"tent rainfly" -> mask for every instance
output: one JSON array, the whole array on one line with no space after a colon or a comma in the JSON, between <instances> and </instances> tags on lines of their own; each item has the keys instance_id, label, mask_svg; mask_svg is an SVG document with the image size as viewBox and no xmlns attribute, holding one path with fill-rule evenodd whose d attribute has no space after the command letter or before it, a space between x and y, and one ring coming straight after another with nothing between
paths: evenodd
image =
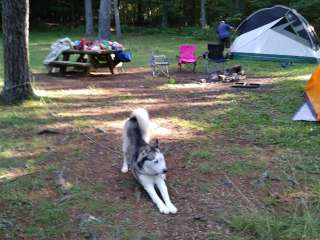
<instances>
[{"instance_id":1,"label":"tent rainfly","mask_svg":"<svg viewBox=\"0 0 320 240\"><path fill-rule=\"evenodd\" d=\"M300 108L295 115L294 114L293 120L297 121L301 120L302 121L320 121L320 66L318 66L305 86L304 90L305 102Z\"/></svg>"},{"instance_id":2,"label":"tent rainfly","mask_svg":"<svg viewBox=\"0 0 320 240\"><path fill-rule=\"evenodd\" d=\"M263 60L289 61L300 62L306 62L315 63L320 62L320 42L312 26L308 23L306 19L295 10L281 5L276 5L276 6L259 10L252 14L239 24L236 31L237 36L231 47L231 53L234 58L240 57L245 58L251 58Z\"/></svg>"}]
</instances>

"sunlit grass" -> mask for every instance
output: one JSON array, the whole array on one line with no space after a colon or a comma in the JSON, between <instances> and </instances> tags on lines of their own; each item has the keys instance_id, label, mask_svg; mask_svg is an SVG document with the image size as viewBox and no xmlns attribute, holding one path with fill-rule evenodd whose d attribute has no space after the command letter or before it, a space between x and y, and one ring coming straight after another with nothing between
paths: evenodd
<instances>
[{"instance_id":1,"label":"sunlit grass","mask_svg":"<svg viewBox=\"0 0 320 240\"><path fill-rule=\"evenodd\" d=\"M210 126L204 122L201 122L189 120L185 120L181 118L173 117L174 118L170 118L169 121L177 126L187 130L194 130L203 131Z\"/></svg>"},{"instance_id":2,"label":"sunlit grass","mask_svg":"<svg viewBox=\"0 0 320 240\"><path fill-rule=\"evenodd\" d=\"M82 89L73 89L55 90L49 91L51 90L44 90L38 89L34 92L40 97L59 98L64 98L62 99L69 98L73 98L76 96L82 97L85 96L94 96L110 94L111 92L110 90L101 88L86 88Z\"/></svg>"},{"instance_id":3,"label":"sunlit grass","mask_svg":"<svg viewBox=\"0 0 320 240\"><path fill-rule=\"evenodd\" d=\"M31 173L33 172L35 172L30 169L12 168L10 170L6 169L0 169L0 182L3 181L9 181L17 178L22 177Z\"/></svg>"}]
</instances>

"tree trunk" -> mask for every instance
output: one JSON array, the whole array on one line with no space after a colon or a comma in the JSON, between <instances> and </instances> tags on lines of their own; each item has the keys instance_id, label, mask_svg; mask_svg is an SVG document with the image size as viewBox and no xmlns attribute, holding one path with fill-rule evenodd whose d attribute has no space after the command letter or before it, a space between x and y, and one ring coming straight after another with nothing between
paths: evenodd
<instances>
[{"instance_id":1,"label":"tree trunk","mask_svg":"<svg viewBox=\"0 0 320 240\"><path fill-rule=\"evenodd\" d=\"M168 9L169 7L168 0L162 0L162 16L161 27L166 28L168 25Z\"/></svg>"},{"instance_id":2,"label":"tree trunk","mask_svg":"<svg viewBox=\"0 0 320 240\"><path fill-rule=\"evenodd\" d=\"M206 28L207 24L206 15L206 0L201 0L201 16L200 20L201 26L202 29Z\"/></svg>"},{"instance_id":3,"label":"tree trunk","mask_svg":"<svg viewBox=\"0 0 320 240\"><path fill-rule=\"evenodd\" d=\"M239 0L234 0L234 4L235 6L236 12L240 12L240 14L243 10L244 11L245 2L242 0L243 1Z\"/></svg>"},{"instance_id":4,"label":"tree trunk","mask_svg":"<svg viewBox=\"0 0 320 240\"><path fill-rule=\"evenodd\" d=\"M101 40L110 40L111 36L110 27L110 6L111 8L110 0L100 0L99 19L99 34L98 38Z\"/></svg>"},{"instance_id":5,"label":"tree trunk","mask_svg":"<svg viewBox=\"0 0 320 240\"><path fill-rule=\"evenodd\" d=\"M113 3L114 11L115 23L116 31L116 35L117 39L120 39L122 36L121 29L120 18L119 11L118 0L114 0Z\"/></svg>"},{"instance_id":6,"label":"tree trunk","mask_svg":"<svg viewBox=\"0 0 320 240\"><path fill-rule=\"evenodd\" d=\"M71 25L74 26L75 26L75 9L74 0L72 0L70 4L71 4Z\"/></svg>"},{"instance_id":7,"label":"tree trunk","mask_svg":"<svg viewBox=\"0 0 320 240\"><path fill-rule=\"evenodd\" d=\"M4 63L4 85L2 93L2 96L5 102L10 103L27 99L33 96L33 92L31 84L31 75L29 61L29 50L28 46L29 36L29 0L4 0L2 3L2 17L3 39Z\"/></svg>"},{"instance_id":8,"label":"tree trunk","mask_svg":"<svg viewBox=\"0 0 320 240\"><path fill-rule=\"evenodd\" d=\"M143 4L142 0L138 0L137 5L137 9L136 16L137 22L135 23L139 26L143 26L144 24L144 14L143 9L144 11Z\"/></svg>"},{"instance_id":9,"label":"tree trunk","mask_svg":"<svg viewBox=\"0 0 320 240\"><path fill-rule=\"evenodd\" d=\"M92 8L92 0L85 0L85 15L86 27L85 34L88 35L94 35L93 17Z\"/></svg>"}]
</instances>

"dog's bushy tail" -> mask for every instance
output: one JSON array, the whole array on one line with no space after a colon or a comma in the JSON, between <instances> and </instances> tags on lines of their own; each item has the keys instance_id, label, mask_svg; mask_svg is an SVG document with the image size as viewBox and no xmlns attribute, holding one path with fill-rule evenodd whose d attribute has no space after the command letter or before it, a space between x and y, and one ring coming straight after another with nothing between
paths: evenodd
<instances>
[{"instance_id":1,"label":"dog's bushy tail","mask_svg":"<svg viewBox=\"0 0 320 240\"><path fill-rule=\"evenodd\" d=\"M151 124L148 112L144 109L142 108L138 108L140 109L135 109L131 114L130 118L134 118L135 117L138 123L139 127L140 128L142 137L145 142L148 143L150 142L151 134Z\"/></svg>"}]
</instances>

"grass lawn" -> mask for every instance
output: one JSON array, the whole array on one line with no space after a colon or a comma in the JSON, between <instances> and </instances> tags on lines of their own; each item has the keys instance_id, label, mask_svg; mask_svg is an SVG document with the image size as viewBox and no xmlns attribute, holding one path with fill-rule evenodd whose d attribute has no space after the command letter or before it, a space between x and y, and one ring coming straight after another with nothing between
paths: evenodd
<instances>
[{"instance_id":1,"label":"grass lawn","mask_svg":"<svg viewBox=\"0 0 320 240\"><path fill-rule=\"evenodd\" d=\"M208 226L200 228L207 234L196 239L269 240L320 239L320 128L318 124L291 121L292 115L302 103L303 86L317 65L296 64L288 68L281 68L279 63L232 60L229 64L240 64L249 76L266 81L264 87L257 91L236 91L222 90L210 101L196 105L191 95L196 93L205 95L210 93L204 88L199 89L200 84L187 85L179 75L171 76L178 81L148 78L145 74L136 85L116 86L109 80L110 88L102 87L103 79L78 81L86 86L75 90L67 86L64 90L42 89L43 84L35 83L38 93L43 96L39 101L34 100L12 106L0 106L0 210L0 239L73 239L87 230L79 230L78 212L89 213L98 217L104 221L93 231L110 231L109 239L165 239L154 225L140 230L134 229L135 219L123 213L138 211L139 205L132 207L126 199L116 199L108 194L108 184L102 179L92 177L94 173L86 172L94 162L87 164L90 154L100 160L99 151L91 151L92 145L82 143L83 133L97 134L93 126L107 129L114 142L119 141L122 109L128 110L136 104L146 105L165 112L155 120L171 129L179 140L183 167L194 174L197 181L193 186L204 199L208 200L221 192L213 189L213 183L206 180L220 174L230 177L235 190L228 200L244 202L243 207L238 209L224 208L223 223L221 228L208 227L210 219L217 219L211 211L206 212ZM131 49L135 60L126 67L148 67L150 51L157 51L169 56L174 71L178 46L183 43L195 43L198 47L198 55L205 51L207 41L194 39L191 35L129 33L121 42ZM80 33L67 34L60 32L32 32L30 36L30 57L32 69L37 73L46 71L41 62L48 52L51 43L65 35L75 40L81 37ZM72 163L75 171L85 179L73 175L67 185L73 198L57 204L60 194L55 185L57 171ZM52 128L69 133L65 137L38 135L41 128ZM145 205L146 210L137 214L148 214L165 222L167 217L155 215L156 209L151 205ZM157 105L172 103L177 102L176 110L168 113ZM191 217L182 210L173 220L178 224ZM135 183L128 178L122 182L121 188L135 189ZM114 158L110 155L105 158L118 168L119 157ZM177 188L184 183L177 178L172 184ZM140 91L138 85L143 85L152 95ZM3 78L3 63L0 59L0 77ZM200 74L204 69L201 62L196 71ZM179 100L179 96L189 95L190 99ZM209 203L201 203L210 210ZM158 93L162 98L155 98Z\"/></svg>"}]
</instances>

